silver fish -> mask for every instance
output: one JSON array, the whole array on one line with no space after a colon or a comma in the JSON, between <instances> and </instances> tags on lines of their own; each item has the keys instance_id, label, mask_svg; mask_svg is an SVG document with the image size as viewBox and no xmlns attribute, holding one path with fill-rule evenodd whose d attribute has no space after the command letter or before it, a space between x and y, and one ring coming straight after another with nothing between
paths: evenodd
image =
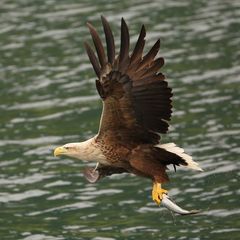
<instances>
[{"instance_id":1,"label":"silver fish","mask_svg":"<svg viewBox=\"0 0 240 240\"><path fill-rule=\"evenodd\" d=\"M199 210L190 210L190 211L183 209L176 204L170 199L168 195L164 194L163 197L162 202L161 204L169 210L175 213L182 215L187 215L196 214L200 212Z\"/></svg>"}]
</instances>

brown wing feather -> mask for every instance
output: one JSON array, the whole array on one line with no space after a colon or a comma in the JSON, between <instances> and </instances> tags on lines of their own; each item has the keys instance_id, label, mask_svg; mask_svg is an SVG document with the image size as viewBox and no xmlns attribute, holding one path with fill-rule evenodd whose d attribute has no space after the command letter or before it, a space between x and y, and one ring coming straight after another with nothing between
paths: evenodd
<instances>
[{"instance_id":1,"label":"brown wing feather","mask_svg":"<svg viewBox=\"0 0 240 240\"><path fill-rule=\"evenodd\" d=\"M143 25L141 29L140 34L134 49L132 53L130 61L133 67L134 65L134 63L138 61L142 58L143 51L145 43L144 37L145 39L146 33L145 26Z\"/></svg>"},{"instance_id":2,"label":"brown wing feather","mask_svg":"<svg viewBox=\"0 0 240 240\"><path fill-rule=\"evenodd\" d=\"M155 59L160 47L160 40L158 40L146 55L142 58L145 41L144 40L146 33L143 25L136 45L132 53L129 58L129 32L125 21L122 18L121 27L121 40L119 56L113 56L115 53L115 46L111 30L106 19L102 16L102 21L106 39L108 62L106 59L104 49L99 37L92 25L88 24L94 43L101 67L99 75L99 65L88 45L86 45L87 50L90 60L99 79L96 82L97 89L103 101L103 109L98 137L106 131L123 131L125 136L129 137L140 143L158 143L160 136L156 133L166 133L168 129L168 121L170 120L172 111L171 99L172 95L171 89L168 85L163 74L158 72L164 63L164 59L160 57Z\"/></svg>"},{"instance_id":3,"label":"brown wing feather","mask_svg":"<svg viewBox=\"0 0 240 240\"><path fill-rule=\"evenodd\" d=\"M129 43L130 45L129 37L129 33L128 28L124 19L122 17L121 26L121 41L119 57L119 65L118 69L121 73L125 73L126 69L128 68L129 62Z\"/></svg>"},{"instance_id":4,"label":"brown wing feather","mask_svg":"<svg viewBox=\"0 0 240 240\"><path fill-rule=\"evenodd\" d=\"M89 23L87 23L91 35L96 49L99 60L101 67L104 67L106 64L107 63L105 54L103 46L100 38L95 28Z\"/></svg>"},{"instance_id":5,"label":"brown wing feather","mask_svg":"<svg viewBox=\"0 0 240 240\"><path fill-rule=\"evenodd\" d=\"M96 74L98 77L99 78L100 78L101 70L100 66L95 54L94 53L91 47L86 43L85 42L85 47L89 58L92 65Z\"/></svg>"},{"instance_id":6,"label":"brown wing feather","mask_svg":"<svg viewBox=\"0 0 240 240\"><path fill-rule=\"evenodd\" d=\"M109 24L105 18L106 17L101 16L103 26L105 34L106 44L107 42L107 48L108 62L111 64L113 64L115 59L115 45L113 35L110 27Z\"/></svg>"}]
</instances>

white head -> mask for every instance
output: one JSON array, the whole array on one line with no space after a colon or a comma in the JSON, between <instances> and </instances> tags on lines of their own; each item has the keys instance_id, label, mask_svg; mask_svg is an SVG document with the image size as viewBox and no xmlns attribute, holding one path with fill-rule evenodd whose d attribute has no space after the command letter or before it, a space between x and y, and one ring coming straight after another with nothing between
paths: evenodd
<instances>
[{"instance_id":1,"label":"white head","mask_svg":"<svg viewBox=\"0 0 240 240\"><path fill-rule=\"evenodd\" d=\"M67 156L79 159L85 161L90 161L99 162L105 164L109 164L101 150L98 146L95 141L94 137L86 141L77 143L69 143L55 149L54 152L54 156L66 155Z\"/></svg>"},{"instance_id":2,"label":"white head","mask_svg":"<svg viewBox=\"0 0 240 240\"><path fill-rule=\"evenodd\" d=\"M79 158L79 157L81 150L81 143L68 143L64 145L56 148L54 151L54 155L55 157L58 156L63 155L75 158Z\"/></svg>"}]
</instances>

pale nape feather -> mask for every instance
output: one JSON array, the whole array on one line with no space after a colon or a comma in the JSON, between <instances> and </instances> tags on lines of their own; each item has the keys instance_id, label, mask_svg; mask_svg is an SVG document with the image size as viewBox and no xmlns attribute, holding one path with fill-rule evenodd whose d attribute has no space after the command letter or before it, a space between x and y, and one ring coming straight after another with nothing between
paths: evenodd
<instances>
[{"instance_id":1,"label":"pale nape feather","mask_svg":"<svg viewBox=\"0 0 240 240\"><path fill-rule=\"evenodd\" d=\"M176 145L175 143L168 143L166 144L160 144L156 145L156 146L166 150L169 152L173 153L177 155L183 159L184 159L187 164L186 166L182 165L185 167L200 171L203 171L201 167L200 168L197 162L193 161L192 157L184 152L184 149L177 146Z\"/></svg>"},{"instance_id":2,"label":"pale nape feather","mask_svg":"<svg viewBox=\"0 0 240 240\"><path fill-rule=\"evenodd\" d=\"M92 138L83 142L73 143L68 143L63 146L63 147L71 149L74 149L65 155L67 155L84 161L89 161L98 162L103 164L108 165L109 163L98 146L96 142L95 137Z\"/></svg>"}]
</instances>

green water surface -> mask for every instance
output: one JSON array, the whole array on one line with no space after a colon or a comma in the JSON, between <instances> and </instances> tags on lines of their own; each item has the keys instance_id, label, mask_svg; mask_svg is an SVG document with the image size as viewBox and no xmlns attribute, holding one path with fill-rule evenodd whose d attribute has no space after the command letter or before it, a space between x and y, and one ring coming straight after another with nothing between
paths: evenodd
<instances>
[{"instance_id":1,"label":"green water surface","mask_svg":"<svg viewBox=\"0 0 240 240\"><path fill-rule=\"evenodd\" d=\"M240 4L238 0L182 0L152 0L105 1L49 0L44 1L18 0L1 0L0 9L0 240L73 240L82 239L103 240L126 239L170 239L219 240L223 239L236 240L240 239L239 163L240 121ZM118 47L120 36L119 28L121 17L124 17L129 25L132 43L136 41L141 24L145 23L147 31L147 50L160 36L161 40L161 54L165 59L166 64L163 70L174 93L174 111L169 134L163 137L163 142L173 142L185 148L203 168L204 172L198 172L182 170L168 172L172 181L164 186L171 196L179 205L188 209L201 209L203 214L192 216L173 216L165 208L156 206L151 199L151 182L146 179L128 175L111 176L95 184L87 183L82 174L85 163L67 158L54 158L52 152L54 148L67 142L83 141L97 133L102 105L95 88L95 76L82 44L90 38L86 24L87 20L92 22L103 35L100 20L101 13L107 17L113 29Z\"/></svg>"}]
</instances>

